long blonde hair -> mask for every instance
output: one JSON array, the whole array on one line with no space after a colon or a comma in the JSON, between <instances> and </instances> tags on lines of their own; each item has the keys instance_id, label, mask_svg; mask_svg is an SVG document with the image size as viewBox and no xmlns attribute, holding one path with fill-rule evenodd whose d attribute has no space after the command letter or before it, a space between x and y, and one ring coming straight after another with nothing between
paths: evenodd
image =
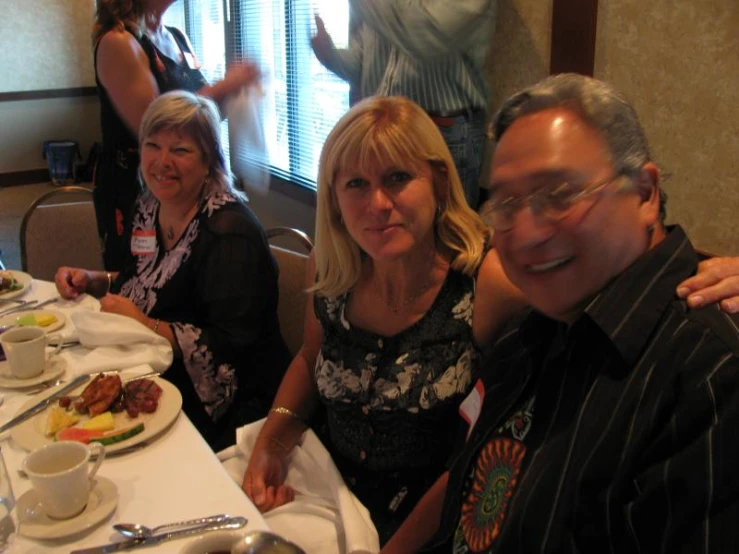
<instances>
[{"instance_id":1,"label":"long blonde hair","mask_svg":"<svg viewBox=\"0 0 739 554\"><path fill-rule=\"evenodd\" d=\"M97 0L96 16L92 31L92 43L94 47L103 35L109 31L114 29L123 31L127 25L140 38L144 25L145 10L143 0Z\"/></svg>"},{"instance_id":2,"label":"long blonde hair","mask_svg":"<svg viewBox=\"0 0 739 554\"><path fill-rule=\"evenodd\" d=\"M343 116L328 135L320 157L317 190L316 242L315 257L317 278L312 290L322 296L338 296L350 290L358 282L361 272L363 253L345 228L335 195L334 181L338 172L350 168L368 167L371 160L380 160L391 165L418 169L426 162L432 167L434 193L438 208L435 229L437 242L453 253L452 268L470 274L476 270L483 257L486 227L478 215L467 204L459 177L449 150L436 125L420 107L404 97L372 97L359 102Z\"/></svg>"}]
</instances>

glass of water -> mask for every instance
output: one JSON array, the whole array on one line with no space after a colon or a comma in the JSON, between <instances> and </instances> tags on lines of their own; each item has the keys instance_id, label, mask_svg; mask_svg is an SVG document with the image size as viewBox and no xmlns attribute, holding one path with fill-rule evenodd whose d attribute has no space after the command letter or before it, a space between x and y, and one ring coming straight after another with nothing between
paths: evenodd
<instances>
[{"instance_id":1,"label":"glass of water","mask_svg":"<svg viewBox=\"0 0 739 554\"><path fill-rule=\"evenodd\" d=\"M4 552L8 546L11 535L15 532L15 526L11 516L11 512L15 504L15 502L9 477L2 454L2 450L0 448L0 552Z\"/></svg>"}]
</instances>

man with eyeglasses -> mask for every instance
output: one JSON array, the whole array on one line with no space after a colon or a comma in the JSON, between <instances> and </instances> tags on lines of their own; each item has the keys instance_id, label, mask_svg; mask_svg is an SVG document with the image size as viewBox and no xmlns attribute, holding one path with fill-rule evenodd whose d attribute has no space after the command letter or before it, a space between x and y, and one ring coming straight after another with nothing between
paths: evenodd
<instances>
[{"instance_id":1,"label":"man with eyeglasses","mask_svg":"<svg viewBox=\"0 0 739 554\"><path fill-rule=\"evenodd\" d=\"M664 197L659 190L659 170L651 158L644 133L633 108L609 85L586 77L568 74L551 77L509 98L493 123L498 144L491 168L492 214L497 249L508 277L525 293L533 309L494 348L481 379L459 410L467 424L463 444L448 472L429 492L383 552L410 552L439 525L435 545L447 542L453 554L554 552L621 553L644 552L739 552L739 321L712 304L695 309L675 296L676 285L697 271L698 257L681 227L663 225Z\"/></svg>"}]
</instances>

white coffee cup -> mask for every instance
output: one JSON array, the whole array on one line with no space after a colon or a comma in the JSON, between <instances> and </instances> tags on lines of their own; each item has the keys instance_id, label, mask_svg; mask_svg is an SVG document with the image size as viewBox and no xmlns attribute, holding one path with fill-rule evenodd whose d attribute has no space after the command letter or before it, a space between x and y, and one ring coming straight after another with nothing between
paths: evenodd
<instances>
[{"instance_id":1,"label":"white coffee cup","mask_svg":"<svg viewBox=\"0 0 739 554\"><path fill-rule=\"evenodd\" d=\"M31 480L33 488L40 497L42 511L52 519L68 519L82 512L88 501L92 481L105 457L105 447L98 443L85 444L72 441L60 441L45 446L30 453L23 462L23 468ZM88 474L88 462L92 452L98 457Z\"/></svg>"},{"instance_id":2,"label":"white coffee cup","mask_svg":"<svg viewBox=\"0 0 739 554\"><path fill-rule=\"evenodd\" d=\"M50 357L56 354L61 350L63 339L58 335L49 337L41 327L28 326L11 329L0 334L0 342L2 346L13 376L18 379L27 379L37 376L43 372ZM51 341L57 341L55 349L47 355L46 346Z\"/></svg>"}]
</instances>

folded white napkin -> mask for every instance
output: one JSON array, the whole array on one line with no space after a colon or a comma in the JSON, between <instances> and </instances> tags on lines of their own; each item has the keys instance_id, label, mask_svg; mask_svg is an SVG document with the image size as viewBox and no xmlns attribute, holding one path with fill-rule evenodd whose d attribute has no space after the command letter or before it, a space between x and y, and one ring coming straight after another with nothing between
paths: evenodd
<instances>
[{"instance_id":1,"label":"folded white napkin","mask_svg":"<svg viewBox=\"0 0 739 554\"><path fill-rule=\"evenodd\" d=\"M295 500L263 515L271 530L293 542L310 554L374 554L379 552L379 538L367 510L348 488L327 451L313 431L308 429L291 454L286 483L296 490ZM237 429L237 444L219 453L219 458L232 478L240 485L244 474L249 457L264 420Z\"/></svg>"},{"instance_id":2,"label":"folded white napkin","mask_svg":"<svg viewBox=\"0 0 739 554\"><path fill-rule=\"evenodd\" d=\"M155 371L163 372L171 365L173 358L173 351L169 341L132 318L117 314L88 311L75 311L71 316L76 336L85 348L76 348L62 351L61 355L76 374L128 368L142 364L149 364Z\"/></svg>"}]
</instances>

